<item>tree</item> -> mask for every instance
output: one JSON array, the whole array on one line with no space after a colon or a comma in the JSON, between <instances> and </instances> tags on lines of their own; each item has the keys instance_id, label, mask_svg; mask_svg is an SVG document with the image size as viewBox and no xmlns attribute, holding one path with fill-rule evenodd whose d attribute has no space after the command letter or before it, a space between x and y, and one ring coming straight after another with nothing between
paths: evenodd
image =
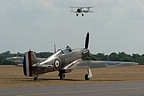
<instances>
[{"instance_id":1,"label":"tree","mask_svg":"<svg viewBox=\"0 0 144 96\"><path fill-rule=\"evenodd\" d=\"M130 61L128 62L132 61L132 59L131 55L129 55L124 52L119 52L118 55L122 62L123 61Z\"/></svg>"},{"instance_id":2,"label":"tree","mask_svg":"<svg viewBox=\"0 0 144 96\"><path fill-rule=\"evenodd\" d=\"M120 61L121 60L117 53L114 52L109 55L109 60L112 61Z\"/></svg>"},{"instance_id":3,"label":"tree","mask_svg":"<svg viewBox=\"0 0 144 96\"><path fill-rule=\"evenodd\" d=\"M98 60L105 60L105 54L103 53L99 53L95 55L94 55L97 61Z\"/></svg>"}]
</instances>

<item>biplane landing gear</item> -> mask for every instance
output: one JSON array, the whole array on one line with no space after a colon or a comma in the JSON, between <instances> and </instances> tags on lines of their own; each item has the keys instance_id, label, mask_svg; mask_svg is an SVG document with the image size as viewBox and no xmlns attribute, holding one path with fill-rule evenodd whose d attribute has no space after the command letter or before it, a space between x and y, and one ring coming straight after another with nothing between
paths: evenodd
<instances>
[{"instance_id":1,"label":"biplane landing gear","mask_svg":"<svg viewBox=\"0 0 144 96\"><path fill-rule=\"evenodd\" d=\"M59 73L60 79L62 79L60 80L65 79L65 74L63 73Z\"/></svg>"},{"instance_id":2,"label":"biplane landing gear","mask_svg":"<svg viewBox=\"0 0 144 96\"><path fill-rule=\"evenodd\" d=\"M81 15L84 16L84 14Z\"/></svg>"},{"instance_id":3,"label":"biplane landing gear","mask_svg":"<svg viewBox=\"0 0 144 96\"><path fill-rule=\"evenodd\" d=\"M78 14L75 15L78 16Z\"/></svg>"},{"instance_id":4,"label":"biplane landing gear","mask_svg":"<svg viewBox=\"0 0 144 96\"><path fill-rule=\"evenodd\" d=\"M87 68L88 74L85 75L85 80L90 80L91 76L92 78L92 73L90 68Z\"/></svg>"}]
</instances>

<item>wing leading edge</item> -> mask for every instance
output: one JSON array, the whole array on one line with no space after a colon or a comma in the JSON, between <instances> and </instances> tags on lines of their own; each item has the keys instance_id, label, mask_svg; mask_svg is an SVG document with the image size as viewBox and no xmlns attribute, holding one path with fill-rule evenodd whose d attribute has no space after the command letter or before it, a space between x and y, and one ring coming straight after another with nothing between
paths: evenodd
<instances>
[{"instance_id":1,"label":"wing leading edge","mask_svg":"<svg viewBox=\"0 0 144 96\"><path fill-rule=\"evenodd\" d=\"M100 68L111 67L126 66L131 66L138 65L138 63L134 62L126 62L112 61L101 61L87 60L77 60L73 62L64 68L65 69L69 68L68 69L83 68L87 67L92 68Z\"/></svg>"}]
</instances>

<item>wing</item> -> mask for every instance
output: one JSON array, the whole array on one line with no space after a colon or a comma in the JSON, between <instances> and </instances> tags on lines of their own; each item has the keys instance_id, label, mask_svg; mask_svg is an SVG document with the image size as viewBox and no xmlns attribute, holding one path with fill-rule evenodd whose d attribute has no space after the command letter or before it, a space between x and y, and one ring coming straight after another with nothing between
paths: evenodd
<instances>
[{"instance_id":1,"label":"wing","mask_svg":"<svg viewBox=\"0 0 144 96\"><path fill-rule=\"evenodd\" d=\"M81 8L79 7L78 7L68 6L73 9L74 8Z\"/></svg>"},{"instance_id":2,"label":"wing","mask_svg":"<svg viewBox=\"0 0 144 96\"><path fill-rule=\"evenodd\" d=\"M6 60L17 63L23 63L23 61L24 57L8 57L10 58L6 58ZM48 58L37 58L38 61L41 62L47 59Z\"/></svg>"},{"instance_id":3,"label":"wing","mask_svg":"<svg viewBox=\"0 0 144 96\"><path fill-rule=\"evenodd\" d=\"M95 12L93 11L87 11L90 13Z\"/></svg>"},{"instance_id":4,"label":"wing","mask_svg":"<svg viewBox=\"0 0 144 96\"><path fill-rule=\"evenodd\" d=\"M77 12L73 10L72 10L69 12Z\"/></svg>"},{"instance_id":5,"label":"wing","mask_svg":"<svg viewBox=\"0 0 144 96\"><path fill-rule=\"evenodd\" d=\"M80 7L75 7L69 6L71 9L70 13L71 12L76 12L76 9Z\"/></svg>"},{"instance_id":6,"label":"wing","mask_svg":"<svg viewBox=\"0 0 144 96\"><path fill-rule=\"evenodd\" d=\"M8 57L10 58L6 58L6 60L16 63L17 66L21 66L22 68L23 64L24 57ZM48 58L37 58L38 61L41 62L47 59Z\"/></svg>"},{"instance_id":7,"label":"wing","mask_svg":"<svg viewBox=\"0 0 144 96\"><path fill-rule=\"evenodd\" d=\"M86 8L94 8L91 6L87 7L83 7Z\"/></svg>"},{"instance_id":8,"label":"wing","mask_svg":"<svg viewBox=\"0 0 144 96\"><path fill-rule=\"evenodd\" d=\"M89 13L91 13L95 11L91 11L90 8L94 8L92 6L86 7L77 7L69 6L71 9L70 13L71 12L76 12L78 8L79 9L87 9Z\"/></svg>"},{"instance_id":9,"label":"wing","mask_svg":"<svg viewBox=\"0 0 144 96\"><path fill-rule=\"evenodd\" d=\"M8 57L10 58L6 58L6 60L17 63L22 63L24 58L22 57Z\"/></svg>"},{"instance_id":10,"label":"wing","mask_svg":"<svg viewBox=\"0 0 144 96\"><path fill-rule=\"evenodd\" d=\"M87 67L94 68L99 68L112 67L125 66L129 66L138 65L138 63L132 62L126 62L112 61L101 61L87 60L77 60L73 62L64 68L64 69L68 69L83 68Z\"/></svg>"},{"instance_id":11,"label":"wing","mask_svg":"<svg viewBox=\"0 0 144 96\"><path fill-rule=\"evenodd\" d=\"M92 6L84 7L80 7L68 6L71 8L89 8L87 9L92 8L94 8Z\"/></svg>"}]
</instances>

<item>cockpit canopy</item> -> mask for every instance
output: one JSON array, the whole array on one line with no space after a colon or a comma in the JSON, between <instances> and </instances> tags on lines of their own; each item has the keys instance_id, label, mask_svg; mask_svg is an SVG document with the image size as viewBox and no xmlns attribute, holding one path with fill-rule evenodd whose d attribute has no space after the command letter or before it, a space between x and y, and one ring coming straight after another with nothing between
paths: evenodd
<instances>
[{"instance_id":1,"label":"cockpit canopy","mask_svg":"<svg viewBox=\"0 0 144 96\"><path fill-rule=\"evenodd\" d=\"M64 54L68 53L72 51L70 47L68 46L66 47L61 49L61 52Z\"/></svg>"}]
</instances>

